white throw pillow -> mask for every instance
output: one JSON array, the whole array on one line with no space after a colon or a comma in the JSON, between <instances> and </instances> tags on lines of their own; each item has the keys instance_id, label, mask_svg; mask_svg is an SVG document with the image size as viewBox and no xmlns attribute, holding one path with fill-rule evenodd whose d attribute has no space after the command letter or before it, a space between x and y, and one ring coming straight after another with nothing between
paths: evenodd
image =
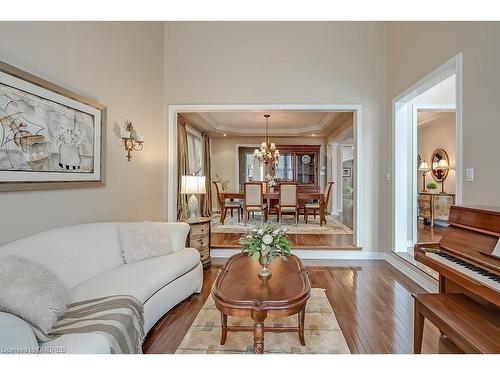
<instances>
[{"instance_id":1,"label":"white throw pillow","mask_svg":"<svg viewBox=\"0 0 500 375\"><path fill-rule=\"evenodd\" d=\"M25 320L43 332L48 333L60 316L66 311L68 299L68 291L57 277L43 266L28 259L12 255L0 257L0 310L13 314Z\"/></svg>"},{"instance_id":2,"label":"white throw pillow","mask_svg":"<svg viewBox=\"0 0 500 375\"><path fill-rule=\"evenodd\" d=\"M131 223L123 223L118 225L118 234L122 253L125 263L131 263L158 256L167 255L173 253L173 249L168 231L164 223L158 222L135 222Z\"/></svg>"}]
</instances>

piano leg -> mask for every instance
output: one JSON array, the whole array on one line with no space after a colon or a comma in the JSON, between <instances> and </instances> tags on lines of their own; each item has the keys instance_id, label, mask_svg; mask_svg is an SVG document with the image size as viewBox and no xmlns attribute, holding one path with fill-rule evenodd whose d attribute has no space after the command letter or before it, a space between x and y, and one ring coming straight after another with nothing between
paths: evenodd
<instances>
[{"instance_id":1,"label":"piano leg","mask_svg":"<svg viewBox=\"0 0 500 375\"><path fill-rule=\"evenodd\" d=\"M446 282L447 278L440 274L439 275L439 293L443 294L447 293L446 290ZM441 332L443 331L439 330L441 337L447 337Z\"/></svg>"},{"instance_id":2,"label":"piano leg","mask_svg":"<svg viewBox=\"0 0 500 375\"><path fill-rule=\"evenodd\" d=\"M423 335L425 317L421 313L420 308L420 302L415 299L414 306L414 354L421 354Z\"/></svg>"}]
</instances>

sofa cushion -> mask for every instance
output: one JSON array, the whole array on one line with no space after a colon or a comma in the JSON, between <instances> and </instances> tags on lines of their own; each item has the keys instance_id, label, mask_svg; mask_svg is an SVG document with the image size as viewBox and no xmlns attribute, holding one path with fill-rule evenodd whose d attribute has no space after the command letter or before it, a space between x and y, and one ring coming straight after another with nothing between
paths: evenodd
<instances>
[{"instance_id":1,"label":"sofa cushion","mask_svg":"<svg viewBox=\"0 0 500 375\"><path fill-rule=\"evenodd\" d=\"M42 265L25 258L12 255L8 256L0 256L0 310L12 313L20 317L45 333L48 333L60 316L67 310L68 291L56 276Z\"/></svg>"},{"instance_id":2,"label":"sofa cushion","mask_svg":"<svg viewBox=\"0 0 500 375\"><path fill-rule=\"evenodd\" d=\"M174 252L170 238L170 231L166 230L164 223L158 222L133 222L129 223L121 223L117 225L118 237L120 242L121 250L125 263L131 263L159 256L168 255Z\"/></svg>"},{"instance_id":3,"label":"sofa cushion","mask_svg":"<svg viewBox=\"0 0 500 375\"><path fill-rule=\"evenodd\" d=\"M199 264L200 260L199 252L195 249L191 248L186 248L172 254L148 259L136 263L124 264L95 277L81 284L70 291L70 302L77 302L94 298L116 295L132 295L140 301L144 303L159 290L172 281L194 268Z\"/></svg>"}]
</instances>

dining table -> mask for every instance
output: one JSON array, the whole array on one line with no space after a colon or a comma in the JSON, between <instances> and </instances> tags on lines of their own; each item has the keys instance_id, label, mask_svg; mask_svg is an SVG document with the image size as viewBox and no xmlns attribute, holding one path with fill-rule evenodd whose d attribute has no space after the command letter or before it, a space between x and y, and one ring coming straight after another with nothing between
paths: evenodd
<instances>
[{"instance_id":1,"label":"dining table","mask_svg":"<svg viewBox=\"0 0 500 375\"><path fill-rule=\"evenodd\" d=\"M318 200L319 204L319 209L320 227L326 222L326 216L325 209L324 194L320 192L297 192L297 198L299 202L304 202L314 200ZM239 199L244 200L244 192L222 192L222 199L223 205L227 198L230 200ZM271 200L279 200L279 192L263 192L263 198L267 201L269 209L271 206ZM221 207L221 222L224 222L226 213L225 207Z\"/></svg>"}]
</instances>

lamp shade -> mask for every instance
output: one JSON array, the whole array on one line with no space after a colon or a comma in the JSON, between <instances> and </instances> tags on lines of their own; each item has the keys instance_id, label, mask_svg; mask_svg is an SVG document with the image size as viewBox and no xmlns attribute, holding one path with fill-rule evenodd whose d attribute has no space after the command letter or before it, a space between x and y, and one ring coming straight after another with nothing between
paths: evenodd
<instances>
[{"instance_id":1,"label":"lamp shade","mask_svg":"<svg viewBox=\"0 0 500 375\"><path fill-rule=\"evenodd\" d=\"M441 159L437 164L436 168L434 169L439 169L446 170L450 169L449 166L448 162L444 159Z\"/></svg>"},{"instance_id":2,"label":"lamp shade","mask_svg":"<svg viewBox=\"0 0 500 375\"><path fill-rule=\"evenodd\" d=\"M426 161L422 161L418 169L418 170L423 171L430 171L430 169L428 163Z\"/></svg>"},{"instance_id":3,"label":"lamp shade","mask_svg":"<svg viewBox=\"0 0 500 375\"><path fill-rule=\"evenodd\" d=\"M206 194L205 183L205 176L187 175L183 175L181 182L181 194Z\"/></svg>"}]
</instances>

